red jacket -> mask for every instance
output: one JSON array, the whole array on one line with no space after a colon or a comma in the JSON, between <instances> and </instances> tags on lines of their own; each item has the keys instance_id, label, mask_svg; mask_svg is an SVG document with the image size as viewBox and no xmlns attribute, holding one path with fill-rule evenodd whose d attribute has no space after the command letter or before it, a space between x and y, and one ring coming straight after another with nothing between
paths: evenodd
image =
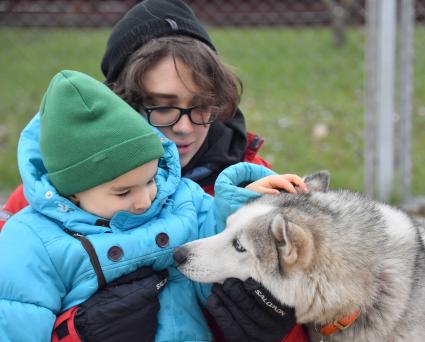
<instances>
[{"instance_id":1,"label":"red jacket","mask_svg":"<svg viewBox=\"0 0 425 342\"><path fill-rule=\"evenodd\" d=\"M19 211L29 204L24 196L23 190L23 186L21 183L11 194L7 200L7 201L3 207L0 211L0 232L6 222L11 216Z\"/></svg>"},{"instance_id":2,"label":"red jacket","mask_svg":"<svg viewBox=\"0 0 425 342\"><path fill-rule=\"evenodd\" d=\"M21 183L12 193L1 211L0 209L0 231L7 220L14 214L28 205L28 203L23 192L23 187ZM75 329L73 325L73 318L76 312L76 306L59 315L56 321L55 328L65 321L67 321L67 327L68 335L59 340L56 330L53 331L52 342L80 342L79 338L75 332ZM266 166L266 167L271 168L270 164L263 159L257 154L264 141L263 139L256 135L249 133L246 151L244 161ZM301 325L296 325L292 330L281 342L308 342L307 337ZM210 327L215 337L214 342L225 342L225 339L217 326L213 320L209 315L206 315ZM203 187L206 192L214 196L214 190L213 185L208 185Z\"/></svg>"}]
</instances>

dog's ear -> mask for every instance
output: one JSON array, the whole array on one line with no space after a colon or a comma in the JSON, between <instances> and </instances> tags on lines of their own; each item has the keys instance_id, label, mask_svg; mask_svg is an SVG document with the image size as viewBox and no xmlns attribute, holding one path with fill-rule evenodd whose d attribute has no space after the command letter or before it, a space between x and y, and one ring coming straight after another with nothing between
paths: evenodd
<instances>
[{"instance_id":1,"label":"dog's ear","mask_svg":"<svg viewBox=\"0 0 425 342\"><path fill-rule=\"evenodd\" d=\"M330 174L327 170L323 170L303 177L303 179L306 184L309 191L312 191L327 192L329 188L330 178Z\"/></svg>"},{"instance_id":2,"label":"dog's ear","mask_svg":"<svg viewBox=\"0 0 425 342\"><path fill-rule=\"evenodd\" d=\"M311 233L294 223L285 220L282 215L276 215L273 220L271 226L271 231L276 243L279 254L281 266L285 267L292 266L297 264L303 268L307 267L311 263L313 252L314 242Z\"/></svg>"}]
</instances>

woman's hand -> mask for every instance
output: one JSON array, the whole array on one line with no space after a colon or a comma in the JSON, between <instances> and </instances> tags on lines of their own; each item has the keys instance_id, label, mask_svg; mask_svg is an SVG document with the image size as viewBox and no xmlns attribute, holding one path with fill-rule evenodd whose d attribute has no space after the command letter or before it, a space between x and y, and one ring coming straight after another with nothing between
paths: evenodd
<instances>
[{"instance_id":1,"label":"woman's hand","mask_svg":"<svg viewBox=\"0 0 425 342\"><path fill-rule=\"evenodd\" d=\"M273 175L262 178L246 186L247 189L257 192L265 194L279 194L279 190L283 190L287 192L296 194L300 192L308 192L307 187L302 178L297 175L293 174L285 174L281 175ZM298 192L296 187L298 187Z\"/></svg>"},{"instance_id":2,"label":"woman's hand","mask_svg":"<svg viewBox=\"0 0 425 342\"><path fill-rule=\"evenodd\" d=\"M233 342L247 341L252 342L281 342L292 330L296 324L294 309L281 304L259 283L250 278L244 282L234 278L229 278L222 284L214 284L212 288L212 292L207 301L207 309L214 319L225 337L226 341Z\"/></svg>"}]
</instances>

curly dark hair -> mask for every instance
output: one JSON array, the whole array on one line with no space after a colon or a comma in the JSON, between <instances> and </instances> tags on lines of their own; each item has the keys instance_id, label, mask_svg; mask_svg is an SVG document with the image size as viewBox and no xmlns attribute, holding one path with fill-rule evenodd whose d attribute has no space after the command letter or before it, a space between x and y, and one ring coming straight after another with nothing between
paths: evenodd
<instances>
[{"instance_id":1,"label":"curly dark hair","mask_svg":"<svg viewBox=\"0 0 425 342\"><path fill-rule=\"evenodd\" d=\"M230 68L220 61L217 55L210 47L198 40L187 36L166 36L151 40L133 53L128 59L125 66L115 82L109 84L110 88L134 108L139 110L144 98L148 96L143 80L143 75L165 58L171 56L173 59L177 74L179 75L177 60L182 63L191 70L194 82L200 90L196 95L203 105L211 105L219 107L218 119L223 121L232 118L239 104L243 89L242 82Z\"/></svg>"}]
</instances>

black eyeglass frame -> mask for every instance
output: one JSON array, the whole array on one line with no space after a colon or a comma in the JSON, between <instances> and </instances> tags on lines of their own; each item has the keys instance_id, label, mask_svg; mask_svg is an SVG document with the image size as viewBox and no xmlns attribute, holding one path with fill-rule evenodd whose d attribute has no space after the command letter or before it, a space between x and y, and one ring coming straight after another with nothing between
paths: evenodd
<instances>
[{"instance_id":1,"label":"black eyeglass frame","mask_svg":"<svg viewBox=\"0 0 425 342\"><path fill-rule=\"evenodd\" d=\"M180 120L183 115L188 115L190 122L195 125L208 125L217 120L218 114L211 114L210 120L208 122L200 123L194 122L191 115L192 111L195 109L205 107L201 105L198 105L186 108L179 107L175 106L155 106L147 107L142 104L141 107L146 114L149 124L155 127L170 127L176 124ZM166 109L176 109L180 111L180 113L177 117L175 121L169 124L165 125L157 125L152 123L150 117L154 110L163 110ZM207 106L207 108L219 108L216 106Z\"/></svg>"}]
</instances>

